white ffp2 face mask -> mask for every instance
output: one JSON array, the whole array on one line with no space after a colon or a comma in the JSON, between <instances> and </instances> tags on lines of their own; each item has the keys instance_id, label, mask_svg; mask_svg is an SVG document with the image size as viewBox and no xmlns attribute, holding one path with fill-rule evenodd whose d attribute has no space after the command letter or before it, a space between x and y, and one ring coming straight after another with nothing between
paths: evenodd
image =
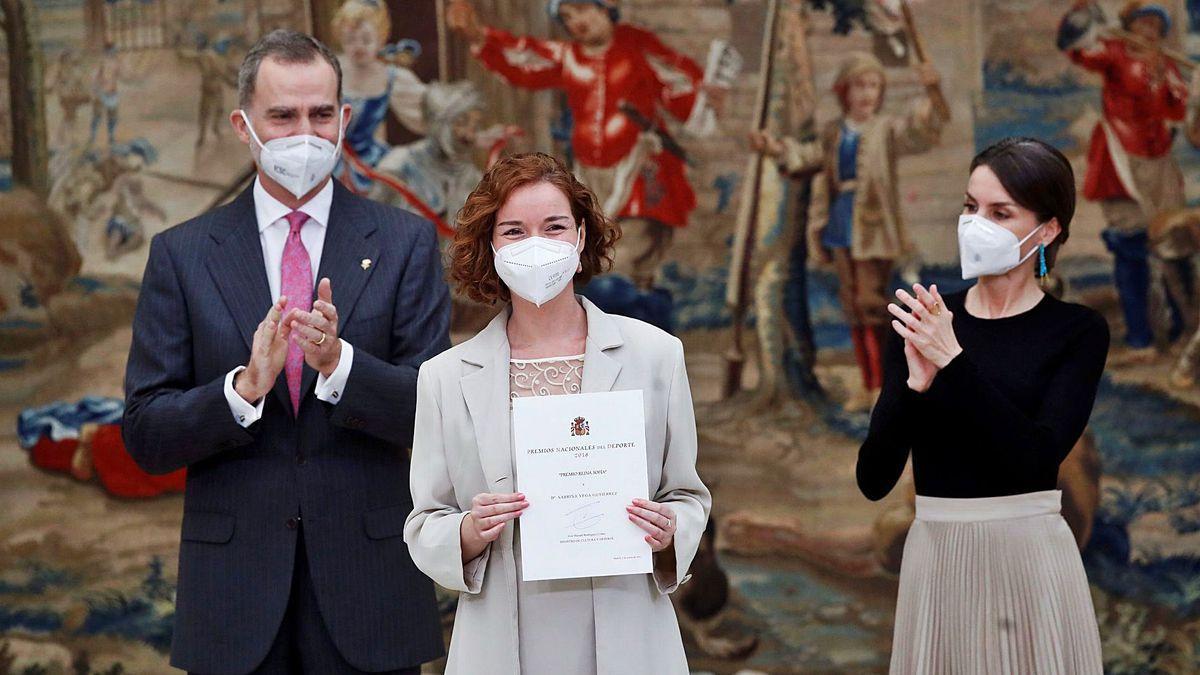
<instances>
[{"instance_id":1,"label":"white ffp2 face mask","mask_svg":"<svg viewBox=\"0 0 1200 675\"><path fill-rule=\"evenodd\" d=\"M1016 235L1007 229L977 214L964 214L959 217L958 232L962 278L966 280L986 276L996 276L1005 274L1028 260L1037 251L1036 247L1022 257L1020 252L1021 246L1035 235L1045 224L1041 224L1023 239L1018 239Z\"/></svg>"},{"instance_id":2,"label":"white ffp2 face mask","mask_svg":"<svg viewBox=\"0 0 1200 675\"><path fill-rule=\"evenodd\" d=\"M264 144L257 135L244 111L239 111L252 138L260 147L258 162L264 172L298 199L309 192L332 173L340 153L344 131L340 119L338 141L336 146L325 139L314 135L296 135L273 139Z\"/></svg>"},{"instance_id":3,"label":"white ffp2 face mask","mask_svg":"<svg viewBox=\"0 0 1200 675\"><path fill-rule=\"evenodd\" d=\"M498 249L493 246L495 270L511 292L539 307L560 294L572 280L578 268L580 259L580 248L583 242L583 230L579 229L579 241L574 244L541 237L530 237Z\"/></svg>"}]
</instances>

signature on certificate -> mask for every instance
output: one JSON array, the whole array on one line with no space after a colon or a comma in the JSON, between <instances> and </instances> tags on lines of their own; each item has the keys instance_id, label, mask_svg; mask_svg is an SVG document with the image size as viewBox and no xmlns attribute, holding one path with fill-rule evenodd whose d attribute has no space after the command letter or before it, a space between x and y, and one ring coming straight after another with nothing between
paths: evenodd
<instances>
[{"instance_id":1,"label":"signature on certificate","mask_svg":"<svg viewBox=\"0 0 1200 675\"><path fill-rule=\"evenodd\" d=\"M582 531L589 529L595 525L603 518L603 514L599 512L598 506L602 500L595 500L565 513L567 525L570 529Z\"/></svg>"}]
</instances>

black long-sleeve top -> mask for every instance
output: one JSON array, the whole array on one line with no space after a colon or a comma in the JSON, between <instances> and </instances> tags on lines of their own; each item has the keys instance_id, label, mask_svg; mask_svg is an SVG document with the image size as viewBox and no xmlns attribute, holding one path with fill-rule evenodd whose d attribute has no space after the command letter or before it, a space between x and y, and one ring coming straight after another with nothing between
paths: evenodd
<instances>
[{"instance_id":1,"label":"black long-sleeve top","mask_svg":"<svg viewBox=\"0 0 1200 675\"><path fill-rule=\"evenodd\" d=\"M871 501L883 498L895 486L912 451L916 494L935 497L964 498L1003 496L1055 489L1059 465L1082 434L1090 416L1109 347L1108 323L1094 310L1046 296L1033 309L1011 317L984 320L966 313L966 291L945 296L946 306L954 313L953 328L963 351L936 375L928 391L919 394L907 387L908 371L901 338L891 330L884 361L884 380L881 395L872 415L868 436L859 451L856 478L860 489Z\"/></svg>"}]
</instances>

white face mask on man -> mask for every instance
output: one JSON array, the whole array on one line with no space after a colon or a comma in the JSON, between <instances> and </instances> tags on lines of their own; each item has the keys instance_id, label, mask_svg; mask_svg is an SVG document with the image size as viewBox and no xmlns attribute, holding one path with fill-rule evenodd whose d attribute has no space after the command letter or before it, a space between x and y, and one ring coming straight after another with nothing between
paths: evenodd
<instances>
[{"instance_id":1,"label":"white face mask on man","mask_svg":"<svg viewBox=\"0 0 1200 675\"><path fill-rule=\"evenodd\" d=\"M578 243L573 244L548 238L533 236L497 249L493 244L494 266L498 275L511 292L539 307L560 294L572 280L579 266L584 232L580 227Z\"/></svg>"},{"instance_id":2,"label":"white face mask on man","mask_svg":"<svg viewBox=\"0 0 1200 675\"><path fill-rule=\"evenodd\" d=\"M251 125L248 115L244 111L239 111L253 140L260 147L258 163L262 171L298 199L313 189L332 173L340 154L344 130L340 120L337 146L321 137L307 134L281 137L262 143Z\"/></svg>"},{"instance_id":3,"label":"white face mask on man","mask_svg":"<svg viewBox=\"0 0 1200 675\"><path fill-rule=\"evenodd\" d=\"M964 214L959 217L958 232L962 278L966 280L984 276L997 276L1005 274L1025 262L1037 251L1036 246L1023 256L1020 252L1022 245L1044 227L1045 223L1041 224L1022 240L1007 229L977 214Z\"/></svg>"}]
</instances>

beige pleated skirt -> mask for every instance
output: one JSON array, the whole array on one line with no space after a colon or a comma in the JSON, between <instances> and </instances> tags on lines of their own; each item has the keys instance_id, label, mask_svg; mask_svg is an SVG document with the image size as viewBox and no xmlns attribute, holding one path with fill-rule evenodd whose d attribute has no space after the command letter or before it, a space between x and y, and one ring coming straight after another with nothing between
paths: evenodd
<instances>
[{"instance_id":1,"label":"beige pleated skirt","mask_svg":"<svg viewBox=\"0 0 1200 675\"><path fill-rule=\"evenodd\" d=\"M1061 515L1061 491L1056 490L995 498L951 499L916 496L916 518L906 539L900 577L890 673L894 674L1099 674L1103 672L1097 623L1082 562L1072 533Z\"/></svg>"}]
</instances>

